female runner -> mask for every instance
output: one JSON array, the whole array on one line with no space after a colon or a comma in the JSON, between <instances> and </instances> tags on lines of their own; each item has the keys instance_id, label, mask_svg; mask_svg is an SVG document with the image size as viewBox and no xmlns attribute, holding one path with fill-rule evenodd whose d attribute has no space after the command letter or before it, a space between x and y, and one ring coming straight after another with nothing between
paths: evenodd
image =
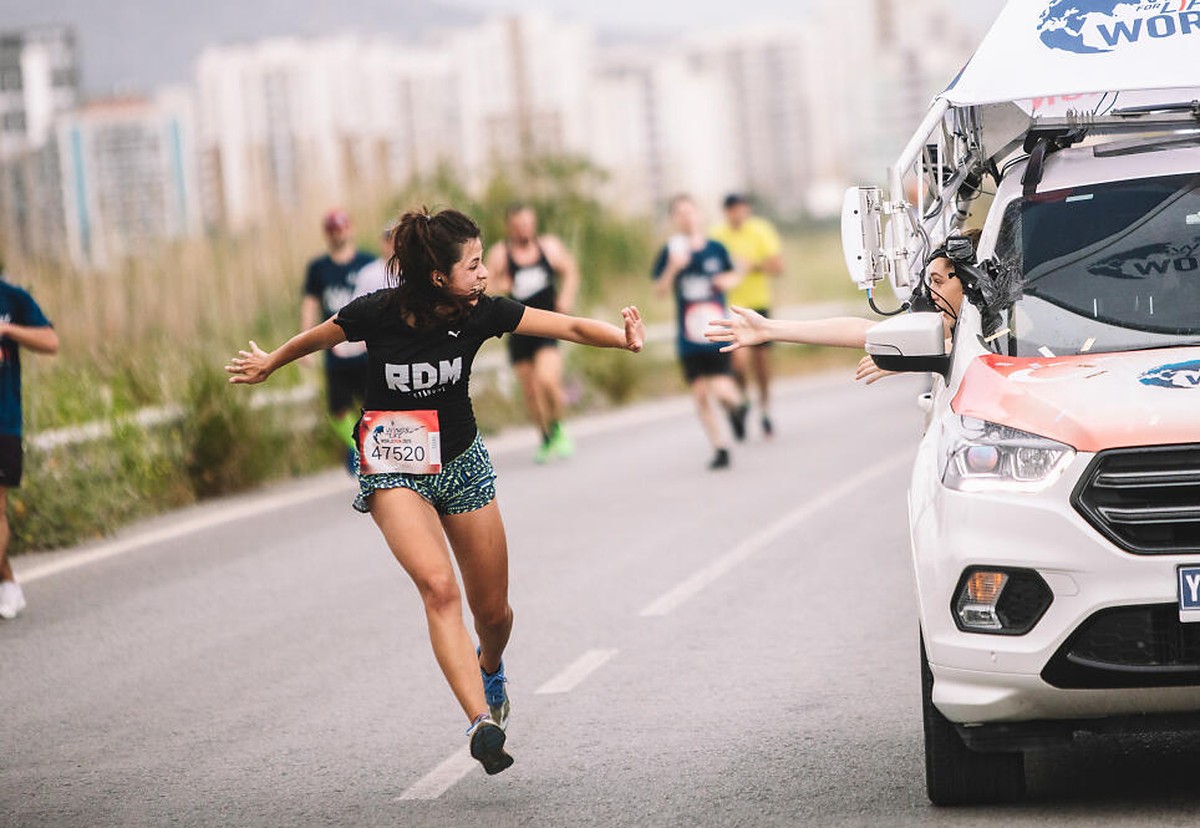
<instances>
[{"instance_id":1,"label":"female runner","mask_svg":"<svg viewBox=\"0 0 1200 828\"><path fill-rule=\"evenodd\" d=\"M514 617L508 602L507 540L495 496L495 473L477 428L467 388L473 357L486 339L509 332L639 352L645 336L637 307L622 308L623 329L604 322L530 308L509 299L484 295L488 277L479 227L465 214L448 208L432 215L426 210L404 213L395 230L395 252L388 267L396 286L353 300L328 320L266 353L253 342L226 366L232 383L259 384L281 367L309 353L347 341L366 341L369 365L364 412L357 429L360 491L353 507L371 514L396 558L414 582L422 598L435 657L469 722L470 752L490 775L513 764L503 745L509 708L502 659ZM480 646L476 647L463 621L460 592L451 560L456 559Z\"/></svg>"}]
</instances>

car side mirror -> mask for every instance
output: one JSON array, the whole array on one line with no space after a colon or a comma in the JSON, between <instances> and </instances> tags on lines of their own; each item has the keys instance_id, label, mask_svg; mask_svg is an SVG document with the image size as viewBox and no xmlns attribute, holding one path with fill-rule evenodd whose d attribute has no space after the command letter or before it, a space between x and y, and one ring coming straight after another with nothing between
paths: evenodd
<instances>
[{"instance_id":1,"label":"car side mirror","mask_svg":"<svg viewBox=\"0 0 1200 828\"><path fill-rule=\"evenodd\" d=\"M944 325L941 312L917 312L891 317L868 329L866 337L866 350L878 367L885 370L899 372L930 372L947 376L950 365L950 356L946 354Z\"/></svg>"}]
</instances>

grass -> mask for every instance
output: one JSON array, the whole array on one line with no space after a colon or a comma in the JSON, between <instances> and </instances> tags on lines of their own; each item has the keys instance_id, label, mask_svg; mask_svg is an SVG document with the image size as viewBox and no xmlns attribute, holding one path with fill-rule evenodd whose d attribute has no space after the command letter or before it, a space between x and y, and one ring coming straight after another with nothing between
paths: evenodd
<instances>
[{"instance_id":1,"label":"grass","mask_svg":"<svg viewBox=\"0 0 1200 828\"><path fill-rule=\"evenodd\" d=\"M28 355L23 361L26 434L95 421L121 422L122 416L149 406L179 406L184 418L168 427L117 426L111 438L44 451L29 445L24 486L10 494L14 552L67 545L108 533L131 520L216 495L247 489L274 477L304 473L341 463L341 450L324 422L322 401L280 410L250 408L249 389L227 385L221 365L251 338L271 349L297 331L302 274L308 258L323 248L316 214L300 224L279 220L242 236L216 236L149 250L107 272L81 272L54 262L13 262L13 269L56 325L62 344L56 359ZM504 208L518 196L538 209L543 231L558 233L580 261L583 280L579 312L618 323L620 306L636 303L650 323L672 320L673 304L653 297L649 266L662 235L653 222L617 215L590 198L597 182L595 170L574 162L544 161L492 182L480 197L472 198L446 174L415 185L386 202L351 207L362 241L369 245L375 230L404 207L453 205L481 219L486 241L500 238ZM573 347L565 350L575 412L685 391L670 343L661 343L636 360L620 352ZM776 283L777 305L859 299L844 272L836 231L813 229L785 234L786 273ZM478 421L485 434L525 421L519 391L480 381L472 384ZM853 364L858 355L786 346L774 350L773 360L781 373ZM274 389L314 381L298 366L288 366L270 381ZM499 342L484 347L503 352Z\"/></svg>"}]
</instances>

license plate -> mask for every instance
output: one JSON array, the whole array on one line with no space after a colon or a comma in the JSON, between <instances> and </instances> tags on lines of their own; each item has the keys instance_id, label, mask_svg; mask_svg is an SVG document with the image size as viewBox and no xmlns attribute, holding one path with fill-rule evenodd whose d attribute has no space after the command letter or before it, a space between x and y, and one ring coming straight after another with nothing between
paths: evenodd
<instances>
[{"instance_id":1,"label":"license plate","mask_svg":"<svg viewBox=\"0 0 1200 828\"><path fill-rule=\"evenodd\" d=\"M1177 570L1178 593L1179 599L1179 613L1181 622L1200 622L1200 566L1180 566Z\"/></svg>"}]
</instances>

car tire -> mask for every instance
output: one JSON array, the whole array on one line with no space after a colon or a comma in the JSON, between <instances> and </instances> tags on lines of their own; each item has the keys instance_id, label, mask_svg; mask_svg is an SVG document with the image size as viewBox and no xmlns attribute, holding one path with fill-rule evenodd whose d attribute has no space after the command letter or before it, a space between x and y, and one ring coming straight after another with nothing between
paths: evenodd
<instances>
[{"instance_id":1,"label":"car tire","mask_svg":"<svg viewBox=\"0 0 1200 828\"><path fill-rule=\"evenodd\" d=\"M927 798L935 805L944 806L1012 802L1021 799L1025 793L1024 756L1021 752L985 753L969 750L955 727L932 703L933 678L922 637L920 647Z\"/></svg>"}]
</instances>

